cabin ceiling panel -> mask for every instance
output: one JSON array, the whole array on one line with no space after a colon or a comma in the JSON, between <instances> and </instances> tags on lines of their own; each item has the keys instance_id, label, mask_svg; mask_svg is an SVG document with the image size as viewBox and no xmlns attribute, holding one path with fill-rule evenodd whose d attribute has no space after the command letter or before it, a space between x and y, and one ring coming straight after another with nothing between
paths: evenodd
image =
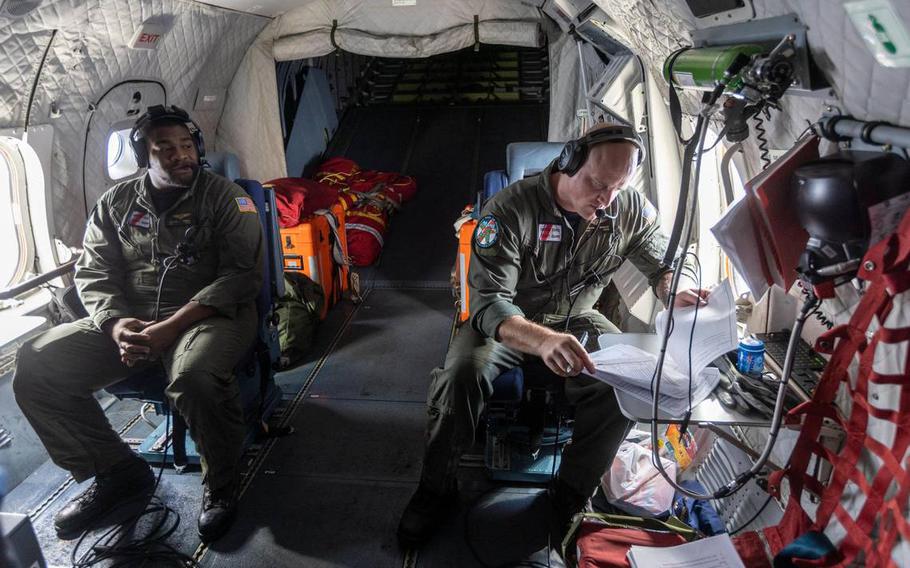
<instances>
[{"instance_id":1,"label":"cabin ceiling panel","mask_svg":"<svg viewBox=\"0 0 910 568\"><path fill-rule=\"evenodd\" d=\"M221 114L220 106L204 112L194 112L192 108L199 88L214 90L227 88L248 47L269 20L261 17L233 12L182 0L60 0L44 2L40 8L25 18L5 21L0 17L0 127L21 127L25 122L27 101L41 57L54 29L58 31L37 86L30 124L52 124L55 130L55 160L51 180L54 203L65 204L55 216L55 235L68 244L77 245L81 240L85 217L82 203L83 169L82 157L85 145L88 110L108 90L121 82L139 79L160 81L167 90L168 102L187 108L212 140ZM173 25L154 51L129 49L127 44L143 21L152 16L171 16ZM103 164L87 163L84 177L89 195L96 195L107 185L102 170ZM110 116L98 110L91 119L92 129L101 128L129 117L124 115ZM129 105L125 104L105 106L122 114ZM59 110L59 116L51 116L51 103ZM93 132L92 140L106 134Z\"/></svg>"},{"instance_id":2,"label":"cabin ceiling panel","mask_svg":"<svg viewBox=\"0 0 910 568\"><path fill-rule=\"evenodd\" d=\"M372 0L312 0L281 15L275 22L275 56L279 61L319 56L332 52L336 45L346 51L366 55L393 57L424 57L469 47L475 42L475 15L478 20L476 31L479 41L484 43L529 46L538 46L540 42L540 13L536 6L517 0L488 1L484 0L464 0L457 2L446 0L418 0L412 5L395 5L391 2L376 2Z\"/></svg>"}]
</instances>

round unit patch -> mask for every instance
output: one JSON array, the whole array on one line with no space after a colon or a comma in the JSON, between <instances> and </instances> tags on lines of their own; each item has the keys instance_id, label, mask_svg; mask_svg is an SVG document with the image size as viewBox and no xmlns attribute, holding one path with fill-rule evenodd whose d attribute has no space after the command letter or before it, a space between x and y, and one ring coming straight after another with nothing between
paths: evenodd
<instances>
[{"instance_id":1,"label":"round unit patch","mask_svg":"<svg viewBox=\"0 0 910 568\"><path fill-rule=\"evenodd\" d=\"M497 243L499 239L499 227L498 222L493 215L485 215L479 222L475 231L475 241L478 247L484 249L491 247Z\"/></svg>"}]
</instances>

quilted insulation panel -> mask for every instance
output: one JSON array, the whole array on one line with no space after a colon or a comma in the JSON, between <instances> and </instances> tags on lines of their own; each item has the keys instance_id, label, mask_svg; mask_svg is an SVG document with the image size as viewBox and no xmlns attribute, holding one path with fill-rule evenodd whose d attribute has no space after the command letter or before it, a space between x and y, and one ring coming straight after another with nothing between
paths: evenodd
<instances>
[{"instance_id":1,"label":"quilted insulation panel","mask_svg":"<svg viewBox=\"0 0 910 568\"><path fill-rule=\"evenodd\" d=\"M808 40L814 61L828 79L833 89L831 98L787 96L782 102L782 111L773 113L767 127L770 147L786 149L807 126L807 120L815 121L829 104L860 119L884 121L906 125L910 124L910 69L890 69L877 63L847 16L843 6L847 0L753 0L757 19L795 13L808 28ZM651 0L595 0L596 4L614 19L613 32L645 61L658 83L665 89L665 82L660 75L663 63L668 55L680 46L691 45L692 16L682 0L655 2ZM892 4L900 14L906 26L910 27L910 1L892 0ZM686 110L691 113L697 108L697 96L685 93L683 103Z\"/></svg>"},{"instance_id":2,"label":"quilted insulation panel","mask_svg":"<svg viewBox=\"0 0 910 568\"><path fill-rule=\"evenodd\" d=\"M198 89L203 88L208 92L227 88L248 46L269 20L183 0L48 0L26 17L12 20L0 18L0 128L24 126L27 103L39 64L54 29L58 30L35 90L30 124L52 124L55 133L51 196L56 236L69 245L79 245L85 221L83 177L89 204L110 184L103 172L104 163L96 159L82 161L87 139L93 144L103 143L108 126L128 118L128 100L102 103L108 90L115 94L117 85L135 79L159 81L165 88L168 103L192 110ZM173 25L154 51L129 49L127 44L142 22L153 16L172 16ZM221 114L220 106L209 111L190 111L211 141ZM51 116L52 105L60 111Z\"/></svg>"}]
</instances>

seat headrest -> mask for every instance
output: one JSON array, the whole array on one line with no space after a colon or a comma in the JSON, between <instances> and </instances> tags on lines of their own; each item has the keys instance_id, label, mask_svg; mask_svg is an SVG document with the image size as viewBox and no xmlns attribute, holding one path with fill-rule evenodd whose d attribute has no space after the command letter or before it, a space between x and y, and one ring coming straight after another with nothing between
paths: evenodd
<instances>
[{"instance_id":1,"label":"seat headrest","mask_svg":"<svg viewBox=\"0 0 910 568\"><path fill-rule=\"evenodd\" d=\"M551 162L558 157L565 144L557 142L515 142L507 145L507 159L506 168L510 184L540 172Z\"/></svg>"},{"instance_id":2,"label":"seat headrest","mask_svg":"<svg viewBox=\"0 0 910 568\"><path fill-rule=\"evenodd\" d=\"M240 166L238 157L232 153L222 152L207 153L206 158L212 172L220 175L232 181L240 177Z\"/></svg>"}]
</instances>

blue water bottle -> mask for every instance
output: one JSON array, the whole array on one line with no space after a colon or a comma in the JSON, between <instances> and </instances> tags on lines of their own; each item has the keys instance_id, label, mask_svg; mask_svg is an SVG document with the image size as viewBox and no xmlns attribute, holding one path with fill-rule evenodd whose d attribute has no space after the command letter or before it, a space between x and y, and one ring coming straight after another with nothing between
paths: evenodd
<instances>
[{"instance_id":1,"label":"blue water bottle","mask_svg":"<svg viewBox=\"0 0 910 568\"><path fill-rule=\"evenodd\" d=\"M739 346L737 364L737 369L742 373L748 375L761 375L764 369L764 354L765 348L764 341L750 337L740 340Z\"/></svg>"}]
</instances>

